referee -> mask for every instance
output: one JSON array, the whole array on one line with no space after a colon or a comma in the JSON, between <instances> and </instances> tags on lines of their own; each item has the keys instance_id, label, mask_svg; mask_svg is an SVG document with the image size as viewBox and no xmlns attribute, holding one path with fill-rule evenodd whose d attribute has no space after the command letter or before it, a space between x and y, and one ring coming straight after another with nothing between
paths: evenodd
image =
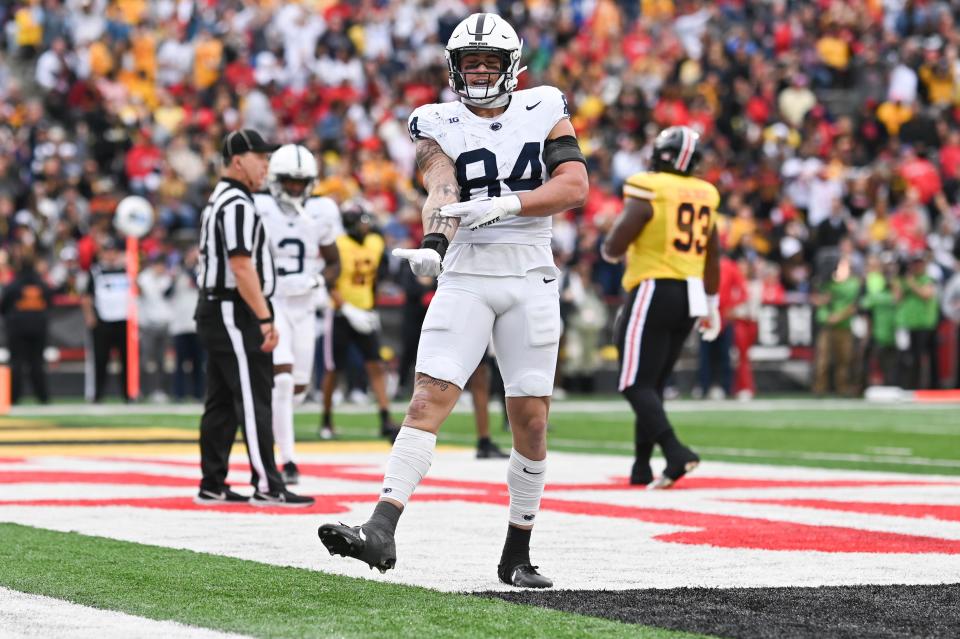
<instances>
[{"instance_id":1,"label":"referee","mask_svg":"<svg viewBox=\"0 0 960 639\"><path fill-rule=\"evenodd\" d=\"M200 426L201 467L203 476L195 503L206 505L246 503L255 506L307 507L315 502L311 497L299 496L287 490L274 460L271 403L273 372L272 352L279 341L268 300L275 287L275 271L265 231L250 192L259 190L267 172L269 153L276 149L251 128L228 133L222 144L223 172L201 216L199 298L195 316L200 340L208 352L206 399ZM234 492L226 485L230 453L238 425L242 428L247 446L254 492L250 499Z\"/></svg>"}]
</instances>

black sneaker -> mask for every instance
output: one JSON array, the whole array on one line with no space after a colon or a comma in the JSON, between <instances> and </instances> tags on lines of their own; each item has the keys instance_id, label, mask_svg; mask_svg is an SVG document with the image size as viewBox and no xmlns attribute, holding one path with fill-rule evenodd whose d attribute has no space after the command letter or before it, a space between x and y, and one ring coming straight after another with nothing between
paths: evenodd
<instances>
[{"instance_id":1,"label":"black sneaker","mask_svg":"<svg viewBox=\"0 0 960 639\"><path fill-rule=\"evenodd\" d=\"M670 488L682 477L696 468L700 464L700 459L698 455L688 448L683 447L682 453L675 458L667 460L667 465L662 476L648 486L649 490L661 490Z\"/></svg>"},{"instance_id":2,"label":"black sneaker","mask_svg":"<svg viewBox=\"0 0 960 639\"><path fill-rule=\"evenodd\" d=\"M295 485L299 483L300 474L297 465L293 462L286 462L282 468L283 479L286 485Z\"/></svg>"},{"instance_id":3,"label":"black sneaker","mask_svg":"<svg viewBox=\"0 0 960 639\"><path fill-rule=\"evenodd\" d=\"M301 508L312 506L316 501L313 497L298 495L289 491L284 489L279 491L267 492L255 491L249 502L250 506L261 507L278 507Z\"/></svg>"},{"instance_id":4,"label":"black sneaker","mask_svg":"<svg viewBox=\"0 0 960 639\"><path fill-rule=\"evenodd\" d=\"M514 567L508 571L503 564L498 566L498 576L501 582L510 585L523 588L553 588L553 581L537 572L538 566L534 566L529 564L521 564Z\"/></svg>"},{"instance_id":5,"label":"black sneaker","mask_svg":"<svg viewBox=\"0 0 960 639\"><path fill-rule=\"evenodd\" d=\"M228 487L225 486L222 491L216 492L204 489L201 489L197 495L193 498L193 502L198 505L206 506L234 505L239 504L248 503L249 498L233 491Z\"/></svg>"},{"instance_id":6,"label":"black sneaker","mask_svg":"<svg viewBox=\"0 0 960 639\"><path fill-rule=\"evenodd\" d=\"M494 442L487 440L488 441L479 442L477 447L476 456L477 459L500 459L509 458L510 454L499 448Z\"/></svg>"},{"instance_id":7,"label":"black sneaker","mask_svg":"<svg viewBox=\"0 0 960 639\"><path fill-rule=\"evenodd\" d=\"M375 566L382 574L396 565L396 551L394 538L392 533L366 524L359 526L349 526L342 524L324 524L317 531L321 541L331 554L355 558L368 564L372 570Z\"/></svg>"}]
</instances>

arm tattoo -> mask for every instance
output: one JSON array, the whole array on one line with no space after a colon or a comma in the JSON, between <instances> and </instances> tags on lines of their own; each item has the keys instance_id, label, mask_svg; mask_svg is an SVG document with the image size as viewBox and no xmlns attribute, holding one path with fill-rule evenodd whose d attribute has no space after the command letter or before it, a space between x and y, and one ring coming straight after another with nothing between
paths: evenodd
<instances>
[{"instance_id":1,"label":"arm tattoo","mask_svg":"<svg viewBox=\"0 0 960 639\"><path fill-rule=\"evenodd\" d=\"M452 159L445 154L439 144L433 140L419 140L416 147L416 155L417 163L423 175L423 179L428 195L422 211L422 219L425 233L442 233L451 240L459 225L459 220L440 215L439 210L443 205L459 202L459 189L457 185L455 168Z\"/></svg>"},{"instance_id":2,"label":"arm tattoo","mask_svg":"<svg viewBox=\"0 0 960 639\"><path fill-rule=\"evenodd\" d=\"M442 233L446 234L449 231L454 231L454 218L440 215L439 208L433 208L428 215L425 233Z\"/></svg>"}]
</instances>

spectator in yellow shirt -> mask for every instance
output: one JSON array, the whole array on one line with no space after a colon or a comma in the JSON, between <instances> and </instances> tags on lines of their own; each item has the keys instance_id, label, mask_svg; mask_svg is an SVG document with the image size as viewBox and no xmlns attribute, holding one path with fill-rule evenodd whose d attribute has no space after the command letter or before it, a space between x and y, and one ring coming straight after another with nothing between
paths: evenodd
<instances>
[{"instance_id":1,"label":"spectator in yellow shirt","mask_svg":"<svg viewBox=\"0 0 960 639\"><path fill-rule=\"evenodd\" d=\"M223 44L204 29L201 33L196 45L194 55L194 70L193 77L195 89L203 90L208 89L218 80L223 56Z\"/></svg>"},{"instance_id":2,"label":"spectator in yellow shirt","mask_svg":"<svg viewBox=\"0 0 960 639\"><path fill-rule=\"evenodd\" d=\"M876 116L879 121L883 124L890 136L897 136L902 125L911 119L913 115L913 109L912 105L902 103L900 100L888 100L880 105L877 109Z\"/></svg>"},{"instance_id":3,"label":"spectator in yellow shirt","mask_svg":"<svg viewBox=\"0 0 960 639\"><path fill-rule=\"evenodd\" d=\"M144 72L147 78L154 82L157 72L157 59L156 55L157 47L157 42L154 34L151 30L144 28L137 28L133 33L131 37L131 48L133 56L135 70Z\"/></svg>"},{"instance_id":4,"label":"spectator in yellow shirt","mask_svg":"<svg viewBox=\"0 0 960 639\"><path fill-rule=\"evenodd\" d=\"M17 10L14 17L16 28L16 42L23 58L31 58L35 56L43 38L42 11L39 0L31 0L28 5Z\"/></svg>"},{"instance_id":5,"label":"spectator in yellow shirt","mask_svg":"<svg viewBox=\"0 0 960 639\"><path fill-rule=\"evenodd\" d=\"M947 106L953 102L955 91L955 80L954 75L946 61L937 50L926 50L925 61L918 70L918 76L925 90L927 99L930 104L937 106Z\"/></svg>"},{"instance_id":6,"label":"spectator in yellow shirt","mask_svg":"<svg viewBox=\"0 0 960 639\"><path fill-rule=\"evenodd\" d=\"M849 76L848 69L850 61L850 49L848 43L841 38L836 28L832 28L816 42L816 49L821 62L830 76L832 87L847 87Z\"/></svg>"}]
</instances>

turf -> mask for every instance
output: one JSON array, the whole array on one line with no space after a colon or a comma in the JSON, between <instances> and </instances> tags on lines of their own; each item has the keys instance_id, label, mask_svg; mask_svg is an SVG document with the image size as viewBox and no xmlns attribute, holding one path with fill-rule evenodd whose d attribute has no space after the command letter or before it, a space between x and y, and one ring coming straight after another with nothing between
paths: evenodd
<instances>
[{"instance_id":1,"label":"turf","mask_svg":"<svg viewBox=\"0 0 960 639\"><path fill-rule=\"evenodd\" d=\"M751 410L699 410L688 404L682 412L667 410L674 425L683 440L698 450L705 459L728 461L918 473L960 474L960 448L955 444L960 431L960 414L955 406L919 408L912 410L868 406L846 410L818 409L761 411ZM587 413L555 412L551 417L550 450L632 455L632 414L626 411ZM170 414L110 416L78 415L37 418L42 422L54 421L66 427L149 426L197 429L197 417ZM369 415L343 414L337 416L338 431L343 439L352 440L376 438L378 430L377 418L372 411ZM440 443L470 445L476 441L472 416L456 413L449 418L440 435ZM318 416L304 413L297 415L297 441L317 440ZM509 447L509 434L502 431L500 415L493 415L494 440Z\"/></svg>"},{"instance_id":2,"label":"turf","mask_svg":"<svg viewBox=\"0 0 960 639\"><path fill-rule=\"evenodd\" d=\"M728 589L682 588L656 590L602 591L492 592L482 596L637 623L652 623L676 629L734 637L818 639L825 637L841 639L912 637L939 637L955 639L960 628L960 608L955 604L960 598L960 584L935 586L857 586L802 588L732 588Z\"/></svg>"},{"instance_id":3,"label":"turf","mask_svg":"<svg viewBox=\"0 0 960 639\"><path fill-rule=\"evenodd\" d=\"M421 588L344 577L290 567L280 567L225 557L0 523L0 585L16 590L58 598L81 604L146 617L262 637L338 637L391 638L411 636L432 637L631 637L655 639L678 639L701 636L464 595L443 593Z\"/></svg>"}]
</instances>

